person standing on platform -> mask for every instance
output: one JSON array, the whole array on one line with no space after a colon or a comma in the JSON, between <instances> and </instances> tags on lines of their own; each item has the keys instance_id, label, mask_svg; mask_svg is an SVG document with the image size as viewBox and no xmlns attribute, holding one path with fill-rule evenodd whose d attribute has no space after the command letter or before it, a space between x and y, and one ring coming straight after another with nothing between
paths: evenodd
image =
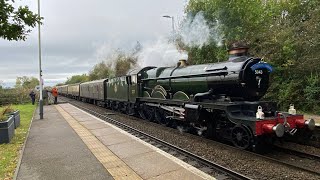
<instances>
[{"instance_id":1,"label":"person standing on platform","mask_svg":"<svg viewBox=\"0 0 320 180\"><path fill-rule=\"evenodd\" d=\"M35 101L35 97L36 95L33 90L32 90L29 95L32 101L32 105L34 105Z\"/></svg>"},{"instance_id":2,"label":"person standing on platform","mask_svg":"<svg viewBox=\"0 0 320 180\"><path fill-rule=\"evenodd\" d=\"M51 92L54 97L54 104L57 104L58 91L56 87L53 87L52 91Z\"/></svg>"}]
</instances>

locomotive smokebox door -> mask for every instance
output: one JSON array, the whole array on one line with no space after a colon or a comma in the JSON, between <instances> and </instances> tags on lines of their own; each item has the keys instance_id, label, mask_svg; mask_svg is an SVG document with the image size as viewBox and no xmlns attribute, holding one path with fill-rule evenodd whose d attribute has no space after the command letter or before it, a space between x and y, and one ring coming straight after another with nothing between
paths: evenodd
<instances>
[{"instance_id":1,"label":"locomotive smokebox door","mask_svg":"<svg viewBox=\"0 0 320 180\"><path fill-rule=\"evenodd\" d=\"M185 116L187 121L190 122L197 122L199 120L200 114L200 107L199 105L185 104Z\"/></svg>"}]
</instances>

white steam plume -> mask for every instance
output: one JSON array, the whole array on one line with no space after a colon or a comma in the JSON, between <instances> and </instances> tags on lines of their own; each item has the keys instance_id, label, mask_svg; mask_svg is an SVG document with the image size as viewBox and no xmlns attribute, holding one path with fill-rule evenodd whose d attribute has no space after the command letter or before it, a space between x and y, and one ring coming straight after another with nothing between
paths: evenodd
<instances>
[{"instance_id":1,"label":"white steam plume","mask_svg":"<svg viewBox=\"0 0 320 180\"><path fill-rule=\"evenodd\" d=\"M197 47L201 48L203 46L213 42L217 44L218 46L222 45L223 38L223 34L220 29L221 29L221 25L218 21L209 24L204 17L203 12L199 12L194 16L186 16L185 20L181 22L180 27L171 37L159 37L157 41L147 44L142 44L142 48L137 55L138 60L137 65L138 67L155 66L159 67L164 66L175 66L180 59L188 59L188 53L177 48L176 39L178 39L185 45L191 47ZM103 57L109 62L113 62L115 58L116 51L115 44L120 45L124 43L116 42L105 43L99 48L96 53L97 57Z\"/></svg>"},{"instance_id":2,"label":"white steam plume","mask_svg":"<svg viewBox=\"0 0 320 180\"><path fill-rule=\"evenodd\" d=\"M194 17L190 16L187 16L185 20L181 25L179 32L179 36L180 36L182 42L186 45L190 47L197 47L201 48L202 46L207 45L211 42L215 42L218 46L222 46L223 34L220 29L221 29L221 25L218 20L214 23L211 23L210 26L204 17L203 12L198 12Z\"/></svg>"},{"instance_id":3,"label":"white steam plume","mask_svg":"<svg viewBox=\"0 0 320 180\"><path fill-rule=\"evenodd\" d=\"M186 52L177 50L176 46L173 42L169 42L169 40L164 38L160 38L156 43L149 45L145 46L139 54L138 59L138 63L140 67L151 66L175 66L180 59L187 59L188 57L187 53Z\"/></svg>"},{"instance_id":4,"label":"white steam plume","mask_svg":"<svg viewBox=\"0 0 320 180\"><path fill-rule=\"evenodd\" d=\"M221 31L221 24L217 21L214 23L209 25L204 17L203 12L198 12L194 17L190 16L187 16L180 26L179 30L173 36L168 39L162 37L158 39L158 41L150 45L145 45L138 57L138 65L142 67L149 66L175 66L179 59L188 59L187 52L183 51L177 49L177 45L175 43L175 39L179 38L182 43L187 46L192 47L197 47L201 48L203 46L213 42L220 46L222 45L223 35ZM174 40L168 40L172 38Z\"/></svg>"}]
</instances>

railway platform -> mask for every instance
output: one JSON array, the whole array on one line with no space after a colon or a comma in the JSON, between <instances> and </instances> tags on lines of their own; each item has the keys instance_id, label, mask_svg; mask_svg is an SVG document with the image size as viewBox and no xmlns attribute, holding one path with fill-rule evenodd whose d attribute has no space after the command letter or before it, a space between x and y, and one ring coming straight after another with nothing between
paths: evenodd
<instances>
[{"instance_id":1,"label":"railway platform","mask_svg":"<svg viewBox=\"0 0 320 180\"><path fill-rule=\"evenodd\" d=\"M157 148L118 128L73 106L67 103L55 105L44 106L44 119L40 120L37 112L32 122L31 128L25 146L22 157L16 172L15 179L119 179L214 179L214 178Z\"/></svg>"}]
</instances>

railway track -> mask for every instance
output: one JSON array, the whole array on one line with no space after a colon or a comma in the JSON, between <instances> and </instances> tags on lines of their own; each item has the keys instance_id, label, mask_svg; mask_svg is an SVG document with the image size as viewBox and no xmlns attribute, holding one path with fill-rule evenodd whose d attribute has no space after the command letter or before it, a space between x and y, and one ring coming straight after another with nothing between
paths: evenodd
<instances>
[{"instance_id":1,"label":"railway track","mask_svg":"<svg viewBox=\"0 0 320 180\"><path fill-rule=\"evenodd\" d=\"M320 140L320 126L316 126L314 132L315 139L316 138L318 138L319 142Z\"/></svg>"},{"instance_id":2,"label":"railway track","mask_svg":"<svg viewBox=\"0 0 320 180\"><path fill-rule=\"evenodd\" d=\"M273 146L275 147L273 149L277 151L280 151L285 153L294 155L299 157L306 158L312 160L319 161L320 163L320 155L318 155L306 153L299 151L291 149L281 147L277 146Z\"/></svg>"},{"instance_id":3,"label":"railway track","mask_svg":"<svg viewBox=\"0 0 320 180\"><path fill-rule=\"evenodd\" d=\"M319 164L320 164L318 160L320 156L305 153L298 151L293 150L284 148L275 147L274 149L273 147L273 152L277 151L282 153L282 155L275 157L273 157L269 155L262 155L254 153L254 154L263 158L267 160L281 164L288 167L292 169L303 171L320 177L320 171L316 169L320 166L315 166L314 168L315 170L305 167L305 164L298 162L294 163L292 162L288 162L288 160L280 160L282 156L287 155L289 160L296 159L296 157L300 157L304 159L309 159L313 160Z\"/></svg>"},{"instance_id":4,"label":"railway track","mask_svg":"<svg viewBox=\"0 0 320 180\"><path fill-rule=\"evenodd\" d=\"M309 139L298 139L298 140L294 138L289 138L285 140L287 141L303 145L311 146L316 148L320 148L320 126L316 126L313 133Z\"/></svg>"},{"instance_id":5,"label":"railway track","mask_svg":"<svg viewBox=\"0 0 320 180\"><path fill-rule=\"evenodd\" d=\"M306 145L310 145L314 147L320 148L320 126L316 126L314 130L313 134L310 139L311 140L307 142Z\"/></svg>"},{"instance_id":6,"label":"railway track","mask_svg":"<svg viewBox=\"0 0 320 180\"><path fill-rule=\"evenodd\" d=\"M149 143L187 163L218 179L232 179L251 180L251 178L225 167L203 158L197 155L192 153L173 145L162 140L145 133L137 129L131 127L107 116L90 109L71 102L70 103L79 108L95 116L100 118L105 121L111 123L137 137Z\"/></svg>"},{"instance_id":7,"label":"railway track","mask_svg":"<svg viewBox=\"0 0 320 180\"><path fill-rule=\"evenodd\" d=\"M234 176L230 175L223 170L219 169L220 168L218 164L210 165L212 162L204 159L192 153L186 151L182 149L158 139L136 129L130 127L107 116L94 111L88 108L83 107L73 102L69 102L72 104L86 111L107 121L112 123L121 128L124 129L139 138L162 149L167 152L188 163L207 173L211 175L217 176L216 171L220 172L219 176L224 177L222 176L230 177L234 179L250 179L244 175L242 178L240 173L233 172L237 174ZM245 151L245 152L253 155L258 156L270 162L280 164L296 170L307 172L320 177L320 172L316 171L284 161L271 157L264 155L258 154L251 152ZM285 149L279 150L284 152L282 153L290 154L304 158L310 159L314 160L319 161L319 156L307 154L297 151ZM239 151L239 149L229 145L223 144L219 142L214 142L220 144L228 148L231 148ZM204 160L196 160L199 158ZM277 148L273 150L278 150ZM221 176L221 172L223 173Z\"/></svg>"}]
</instances>

